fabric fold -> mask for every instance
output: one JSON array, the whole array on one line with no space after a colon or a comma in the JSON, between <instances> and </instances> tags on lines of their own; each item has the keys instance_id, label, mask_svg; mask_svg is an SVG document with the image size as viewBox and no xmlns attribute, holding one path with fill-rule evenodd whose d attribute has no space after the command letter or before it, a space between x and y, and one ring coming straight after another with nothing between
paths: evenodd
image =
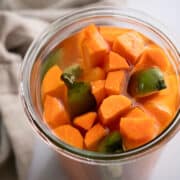
<instances>
[{"instance_id":1,"label":"fabric fold","mask_svg":"<svg viewBox=\"0 0 180 180\"><path fill-rule=\"evenodd\" d=\"M124 0L102 0L97 1L93 0L66 0L60 1L54 0L50 1L46 0L35 1L27 0L2 0L0 3L0 9L7 9L5 10L0 10L0 22L1 26L0 31L0 73L1 71L0 80L0 123L0 165L6 161L11 151L14 153L17 172L19 180L23 180L27 179L28 171L32 160L34 144L34 133L31 128L25 115L20 99L18 91L19 81L20 65L27 50L32 41L47 27L49 23L68 12L78 9L80 7L84 7L88 5L94 6L103 5L119 5L119 7L124 5ZM27 8L24 11L23 8ZM6 11L8 10L14 10L12 11Z\"/></svg>"}]
</instances>

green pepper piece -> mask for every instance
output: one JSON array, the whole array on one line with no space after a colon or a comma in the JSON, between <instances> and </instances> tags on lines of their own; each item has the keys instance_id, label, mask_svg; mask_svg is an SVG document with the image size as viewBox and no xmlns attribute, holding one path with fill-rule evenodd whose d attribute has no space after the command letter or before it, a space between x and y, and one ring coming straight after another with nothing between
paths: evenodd
<instances>
[{"instance_id":1,"label":"green pepper piece","mask_svg":"<svg viewBox=\"0 0 180 180\"><path fill-rule=\"evenodd\" d=\"M74 76L70 74L65 73L63 74L62 74L61 78L65 83L68 88L68 106L70 114L72 118L92 110L96 107L96 100L94 96L91 92L91 87L89 83L83 82L75 82L74 77Z\"/></svg>"},{"instance_id":2,"label":"green pepper piece","mask_svg":"<svg viewBox=\"0 0 180 180\"><path fill-rule=\"evenodd\" d=\"M68 67L62 72L66 74L70 74L76 77L75 78L75 79L79 78L82 73L82 69L80 65L79 64L75 64L73 65Z\"/></svg>"},{"instance_id":3,"label":"green pepper piece","mask_svg":"<svg viewBox=\"0 0 180 180\"><path fill-rule=\"evenodd\" d=\"M159 68L153 67L152 68L141 70L134 73L130 78L130 80L128 86L128 90L129 94L135 97L142 97L150 95L155 93L161 90L166 88L166 85L163 74Z\"/></svg>"},{"instance_id":4,"label":"green pepper piece","mask_svg":"<svg viewBox=\"0 0 180 180\"><path fill-rule=\"evenodd\" d=\"M113 131L115 132L112 132L108 135L101 141L99 146L98 147L98 152L105 153L118 153L123 152L122 143L122 139L120 133L117 131Z\"/></svg>"},{"instance_id":5,"label":"green pepper piece","mask_svg":"<svg viewBox=\"0 0 180 180\"><path fill-rule=\"evenodd\" d=\"M71 74L63 73L61 76L61 78L64 82L68 88L68 90L74 87L75 81L75 76L74 76Z\"/></svg>"},{"instance_id":6,"label":"green pepper piece","mask_svg":"<svg viewBox=\"0 0 180 180\"><path fill-rule=\"evenodd\" d=\"M62 55L63 51L61 47L61 49L57 48L58 49L54 49L44 60L44 63L43 63L41 71L41 74L42 80L43 78L46 73L50 68L51 67L56 64L59 64L62 59Z\"/></svg>"}]
</instances>

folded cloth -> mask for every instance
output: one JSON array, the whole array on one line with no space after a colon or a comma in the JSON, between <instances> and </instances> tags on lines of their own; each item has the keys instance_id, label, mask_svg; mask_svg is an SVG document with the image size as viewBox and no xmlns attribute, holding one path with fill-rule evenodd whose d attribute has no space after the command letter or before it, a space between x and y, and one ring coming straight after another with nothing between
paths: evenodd
<instances>
[{"instance_id":1,"label":"folded cloth","mask_svg":"<svg viewBox=\"0 0 180 180\"><path fill-rule=\"evenodd\" d=\"M18 75L20 67L24 54L34 38L38 36L47 26L52 21L68 12L80 7L90 4L93 6L111 4L109 5L117 4L121 6L124 5L124 0L86 0L41 0L37 1L27 0L0 0L0 22L1 26L0 31L0 73L1 71L0 80L0 150L0 165L5 162L11 151L14 153L17 173L19 180L23 180L27 179L28 170L31 163L34 141L34 135L23 110L18 93L18 88L19 80ZM55 7L60 9L52 9ZM6 11L10 9L14 11ZM27 9L25 11L21 8ZM36 7L36 10L32 9Z\"/></svg>"},{"instance_id":2,"label":"folded cloth","mask_svg":"<svg viewBox=\"0 0 180 180\"><path fill-rule=\"evenodd\" d=\"M24 114L22 106L18 94L18 73L20 65L22 61L23 56L28 47L32 41L47 25L47 23L42 21L30 18L24 18L20 16L16 15L12 13L3 11L4 12L0 12L0 22L1 26L0 33L0 70L1 74L0 79L1 88L0 89L0 106L1 120L3 124L1 127L3 130L0 138L2 143L0 145L0 163L2 164L8 156L10 151L10 146L14 152L17 172L19 179L24 180L26 179L26 175L31 162L32 157L33 145L33 134L31 130ZM10 141L5 141L6 138ZM5 135L9 135L6 137Z\"/></svg>"}]
</instances>

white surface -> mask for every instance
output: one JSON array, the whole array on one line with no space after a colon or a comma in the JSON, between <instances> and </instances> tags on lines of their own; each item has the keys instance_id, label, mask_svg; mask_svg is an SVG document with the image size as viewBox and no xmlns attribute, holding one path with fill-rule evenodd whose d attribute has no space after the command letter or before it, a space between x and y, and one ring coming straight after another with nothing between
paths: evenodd
<instances>
[{"instance_id":1,"label":"white surface","mask_svg":"<svg viewBox=\"0 0 180 180\"><path fill-rule=\"evenodd\" d=\"M139 0L127 0L127 6L131 8L140 10L145 12L159 20L164 24L168 26L168 27L171 31L175 31L180 37L180 23L179 19L180 15L180 1L178 0Z\"/></svg>"},{"instance_id":2,"label":"white surface","mask_svg":"<svg viewBox=\"0 0 180 180\"><path fill-rule=\"evenodd\" d=\"M57 154L53 151L48 146L38 139L34 151L34 156L31 168L29 172L29 180L51 180L49 179L58 180L66 180L65 175L61 168L62 164L60 164ZM180 36L180 23L179 19L180 15L180 1L176 0L152 0L148 1L144 0L128 0L127 5L131 8L138 9L143 11L158 19L163 23L168 26L168 28L172 31L178 36ZM157 163L155 168L152 174L151 180L179 180L180 178L180 169L179 171L180 163L180 154L179 156L180 148L180 133L178 133L165 147L161 156Z\"/></svg>"}]
</instances>

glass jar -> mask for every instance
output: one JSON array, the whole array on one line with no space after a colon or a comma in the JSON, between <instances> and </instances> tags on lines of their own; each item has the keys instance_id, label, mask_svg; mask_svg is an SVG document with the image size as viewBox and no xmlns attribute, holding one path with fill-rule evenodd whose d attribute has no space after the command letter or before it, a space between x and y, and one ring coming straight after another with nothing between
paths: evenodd
<instances>
[{"instance_id":1,"label":"glass jar","mask_svg":"<svg viewBox=\"0 0 180 180\"><path fill-rule=\"evenodd\" d=\"M60 18L50 25L46 31L39 36L31 45L24 59L22 66L20 88L20 92L25 112L34 130L41 136L44 141L60 154L60 158L66 170L68 170L71 177L79 179L111 179L122 178L130 180L136 177L143 180L147 179L152 168L159 155L159 150L161 150L164 144L168 142L178 131L180 126L180 113L178 112L171 124L156 138L147 144L138 148L118 154L103 154L77 149L65 143L56 137L46 125L43 121L40 92L41 79L40 75L40 71L47 55L55 47L62 41L71 35L77 32L88 24L93 23L97 25L117 26L117 27L133 29L138 31L145 35L161 46L164 50L174 66L176 70L177 76L180 72L179 65L179 57L175 42L172 35L161 24L145 14L132 10L115 8L115 7L107 7L88 8L73 12Z\"/></svg>"}]
</instances>

